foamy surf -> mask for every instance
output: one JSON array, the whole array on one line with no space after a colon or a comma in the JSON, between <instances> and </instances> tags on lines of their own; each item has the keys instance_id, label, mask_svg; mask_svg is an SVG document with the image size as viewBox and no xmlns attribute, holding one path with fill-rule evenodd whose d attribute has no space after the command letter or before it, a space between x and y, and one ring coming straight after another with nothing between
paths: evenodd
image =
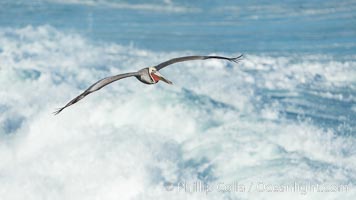
<instances>
[{"instance_id":1,"label":"foamy surf","mask_svg":"<svg viewBox=\"0 0 356 200\"><path fill-rule=\"evenodd\" d=\"M0 29L0 188L0 198L5 199L73 199L225 199L248 198L252 193L256 198L267 199L313 199L318 198L333 199L338 198L349 199L356 195L354 189L356 177L355 142L355 64L354 60L338 61L332 57L317 55L301 58L297 55L281 57L254 55L246 55L245 61L237 65L221 61L202 61L182 63L163 70L162 73L174 82L174 86L160 84L153 86L143 85L133 78L118 82L90 95L84 100L54 118L51 111L78 94L93 82L105 76L137 70L176 56L195 54L200 52L157 52L111 43L93 42L76 33L61 31L50 26L26 27L17 29L11 28ZM314 185L348 186L348 191L311 191ZM296 190L280 192L271 192L271 187L282 188L287 185Z\"/></svg>"}]
</instances>

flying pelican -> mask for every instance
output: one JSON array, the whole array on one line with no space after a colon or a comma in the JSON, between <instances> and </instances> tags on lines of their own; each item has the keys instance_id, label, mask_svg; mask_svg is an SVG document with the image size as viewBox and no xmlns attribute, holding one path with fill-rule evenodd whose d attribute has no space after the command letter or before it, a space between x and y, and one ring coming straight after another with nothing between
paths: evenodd
<instances>
[{"instance_id":1,"label":"flying pelican","mask_svg":"<svg viewBox=\"0 0 356 200\"><path fill-rule=\"evenodd\" d=\"M99 90L105 86L115 81L125 78L129 77L134 76L143 83L148 84L156 84L161 80L169 84L173 83L161 75L158 71L169 65L180 62L192 60L220 59L222 59L237 63L241 60L243 55L241 54L240 56L232 58L223 57L219 56L190 56L174 58L170 60L164 62L152 67L147 67L135 72L121 74L104 78L98 81L92 85L81 94L69 102L63 107L60 108L52 114L57 115L64 109L76 103L82 99L89 94Z\"/></svg>"}]
</instances>

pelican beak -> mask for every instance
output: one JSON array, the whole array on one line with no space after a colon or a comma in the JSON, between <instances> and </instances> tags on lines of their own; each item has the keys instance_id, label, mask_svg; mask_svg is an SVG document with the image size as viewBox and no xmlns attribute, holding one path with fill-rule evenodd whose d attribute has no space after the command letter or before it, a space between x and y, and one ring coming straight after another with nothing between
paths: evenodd
<instances>
[{"instance_id":1,"label":"pelican beak","mask_svg":"<svg viewBox=\"0 0 356 200\"><path fill-rule=\"evenodd\" d=\"M172 85L173 83L164 77L163 76L162 74L161 74L157 71L153 73L155 74L155 75L159 77L159 79L167 83L168 84Z\"/></svg>"}]
</instances>

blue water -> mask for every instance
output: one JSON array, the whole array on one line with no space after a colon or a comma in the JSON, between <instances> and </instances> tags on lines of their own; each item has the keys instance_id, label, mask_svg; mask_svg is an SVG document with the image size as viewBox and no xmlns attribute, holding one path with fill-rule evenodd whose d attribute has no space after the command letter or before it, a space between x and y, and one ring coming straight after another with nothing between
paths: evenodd
<instances>
[{"instance_id":1,"label":"blue water","mask_svg":"<svg viewBox=\"0 0 356 200\"><path fill-rule=\"evenodd\" d=\"M75 0L52 0L20 1L1 0L0 8L0 199L274 199L354 199L356 195L356 78L356 2L344 0L340 1L193 1L155 0L151 1ZM119 81L85 98L56 117L50 115L56 108L62 106L100 78L155 65L173 57L197 54L207 55L236 56L244 53L244 60L238 64L215 60L184 62L165 68L162 72L174 85L160 83L152 86L144 85L132 78ZM347 191L327 191L307 188L308 185L347 187ZM269 191L271 185L278 189L287 185L299 185L293 190ZM235 183L241 186L239 191L226 189ZM193 185L204 184L203 192Z\"/></svg>"},{"instance_id":2,"label":"blue water","mask_svg":"<svg viewBox=\"0 0 356 200\"><path fill-rule=\"evenodd\" d=\"M352 1L258 1L174 1L167 3L160 1L96 1L75 1L57 1L20 1L1 1L0 24L6 27L22 27L28 25L38 26L48 24L61 30L68 30L77 32L94 40L113 42L127 45L132 44L140 48L158 51L189 50L204 52L234 52L273 54L278 55L288 53L315 54L327 54L335 56L353 55L356 50L355 39L356 28L355 19L356 2ZM127 8L121 5L144 5Z\"/></svg>"}]
</instances>

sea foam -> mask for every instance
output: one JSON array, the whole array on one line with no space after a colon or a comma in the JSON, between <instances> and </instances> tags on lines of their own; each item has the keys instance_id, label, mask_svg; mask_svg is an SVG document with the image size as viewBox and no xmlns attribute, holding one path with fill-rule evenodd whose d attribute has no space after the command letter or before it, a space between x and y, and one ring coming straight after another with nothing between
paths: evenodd
<instances>
[{"instance_id":1,"label":"sea foam","mask_svg":"<svg viewBox=\"0 0 356 200\"><path fill-rule=\"evenodd\" d=\"M301 58L297 55L278 57L255 55L245 55L245 60L238 64L217 60L197 61L182 63L163 69L161 73L174 82L173 86L162 83L155 85L145 85L132 78L116 82L89 96L55 116L50 113L57 107L62 106L100 78L152 66L173 57L195 54L200 52L155 52L112 43L93 42L76 33L59 31L51 26L0 29L0 199L202 199L228 199L254 197L262 199L299 199L302 195L305 199L326 198L350 198L355 195L356 166L355 153L355 110L352 106L355 101L355 60L341 61L319 55ZM261 184L288 185L295 184L324 184L346 185L350 187L347 192L323 192L309 191L269 192L263 189ZM183 190L182 184L202 183L206 185L232 184L237 182L247 187L245 191L199 190Z\"/></svg>"}]
</instances>

